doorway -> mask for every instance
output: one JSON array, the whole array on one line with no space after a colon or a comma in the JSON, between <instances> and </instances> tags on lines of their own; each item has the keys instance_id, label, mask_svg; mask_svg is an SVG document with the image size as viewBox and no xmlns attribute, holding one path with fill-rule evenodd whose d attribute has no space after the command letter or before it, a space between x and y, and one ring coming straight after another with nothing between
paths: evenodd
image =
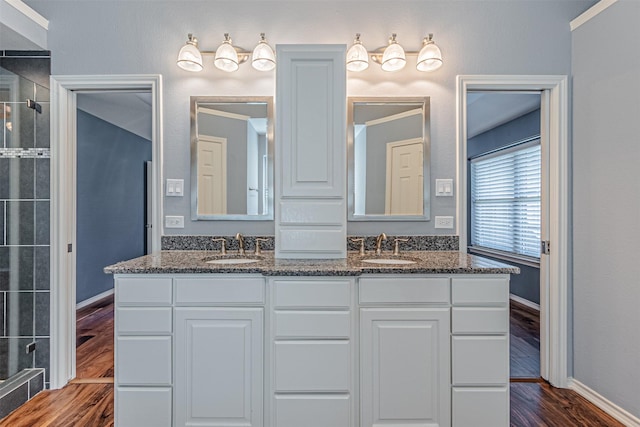
<instances>
[{"instance_id":1,"label":"doorway","mask_svg":"<svg viewBox=\"0 0 640 427\"><path fill-rule=\"evenodd\" d=\"M548 191L542 191L542 170L548 170L548 165L542 165L541 144L541 91L469 91L467 95L467 144L468 168L467 198L468 238L467 244L469 253L478 255L513 265L520 269L520 274L510 276L510 375L512 381L540 381L540 294L541 290L540 263L541 219L549 214L544 210L548 205L546 198Z\"/></svg>"},{"instance_id":2,"label":"doorway","mask_svg":"<svg viewBox=\"0 0 640 427\"><path fill-rule=\"evenodd\" d=\"M162 154L161 75L110 75L106 76L52 76L52 83L52 160L52 218L51 329L51 389L61 388L76 376L76 273L77 259L76 251L78 240L76 230L77 176L76 159L78 154L77 131L77 116L78 94L93 91L120 91L151 92L151 156L152 160L150 189L151 199L151 251L159 251L162 232Z\"/></svg>"},{"instance_id":3,"label":"doorway","mask_svg":"<svg viewBox=\"0 0 640 427\"><path fill-rule=\"evenodd\" d=\"M457 76L457 179L460 184L457 196L457 229L460 240L460 251L467 253L468 234L467 195L469 188L461 183L468 183L467 157L467 95L471 91L541 91L541 127L540 136L542 156L547 159L547 168L542 170L542 187L549 190L545 200L548 200L547 215L542 214L541 239L551 251L541 254L540 269L541 280L540 303L541 310L540 319L541 377L557 387L567 388L568 384L568 256L569 252L568 217L569 160L568 155L568 97L566 76L523 76L501 75Z\"/></svg>"}]
</instances>

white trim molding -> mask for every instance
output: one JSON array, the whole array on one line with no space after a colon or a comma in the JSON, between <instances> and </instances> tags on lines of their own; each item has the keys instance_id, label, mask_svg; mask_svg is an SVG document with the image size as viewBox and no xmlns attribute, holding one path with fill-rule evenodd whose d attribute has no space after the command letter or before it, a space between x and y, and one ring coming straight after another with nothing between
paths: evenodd
<instances>
[{"instance_id":1,"label":"white trim molding","mask_svg":"<svg viewBox=\"0 0 640 427\"><path fill-rule=\"evenodd\" d=\"M47 31L49 28L49 21L44 17L36 11L21 0L4 0L5 2L13 7L27 17L32 21Z\"/></svg>"},{"instance_id":2,"label":"white trim molding","mask_svg":"<svg viewBox=\"0 0 640 427\"><path fill-rule=\"evenodd\" d=\"M81 301L81 302L76 304L76 310L77 310L81 309L101 300L110 296L114 294L114 290L113 288L106 291L85 300Z\"/></svg>"},{"instance_id":3,"label":"white trim molding","mask_svg":"<svg viewBox=\"0 0 640 427\"><path fill-rule=\"evenodd\" d=\"M640 427L640 418L632 414L609 400L584 384L574 378L569 378L568 387L575 391L583 397L604 411L627 427Z\"/></svg>"},{"instance_id":4,"label":"white trim molding","mask_svg":"<svg viewBox=\"0 0 640 427\"><path fill-rule=\"evenodd\" d=\"M514 294L510 293L509 298L514 301L531 309L535 310L539 312L540 310L540 305Z\"/></svg>"},{"instance_id":5,"label":"white trim molding","mask_svg":"<svg viewBox=\"0 0 640 427\"><path fill-rule=\"evenodd\" d=\"M568 105L568 78L562 75L457 75L456 101L457 183L467 183L467 94L468 90L542 91L543 95L542 109L545 115L543 126L544 137L548 140L549 167L548 171L549 185L549 199L548 237L552 247L548 262L548 284L541 286L541 375L555 387L567 388L569 355L568 342L568 335L569 229L569 196ZM460 252L467 253L467 185L460 185L457 194L457 231L460 241Z\"/></svg>"},{"instance_id":6,"label":"white trim molding","mask_svg":"<svg viewBox=\"0 0 640 427\"><path fill-rule=\"evenodd\" d=\"M616 0L601 0L583 13L571 21L570 22L570 27L571 31L573 31L599 14L612 5L618 1Z\"/></svg>"},{"instance_id":7,"label":"white trim molding","mask_svg":"<svg viewBox=\"0 0 640 427\"><path fill-rule=\"evenodd\" d=\"M162 172L163 158L162 107L162 75L71 75L67 76L50 76L51 98L51 265L51 287L50 389L59 389L75 377L75 359L76 257L75 253L76 241L76 121L77 103L76 94L83 91L102 90L149 90L152 95L152 180L151 184L152 204L152 252L160 251L163 230L162 211Z\"/></svg>"}]
</instances>

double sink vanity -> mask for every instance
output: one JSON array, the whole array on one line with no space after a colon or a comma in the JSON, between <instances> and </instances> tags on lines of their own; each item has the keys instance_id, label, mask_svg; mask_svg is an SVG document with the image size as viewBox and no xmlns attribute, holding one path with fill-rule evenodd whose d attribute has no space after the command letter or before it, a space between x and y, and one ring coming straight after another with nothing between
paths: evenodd
<instances>
[{"instance_id":1,"label":"double sink vanity","mask_svg":"<svg viewBox=\"0 0 640 427\"><path fill-rule=\"evenodd\" d=\"M507 265L454 251L409 251L401 255L349 252L345 260L295 260L275 259L272 251L242 256L234 252L225 256L206 251L164 251L108 267L106 271L114 274L116 290L115 421L118 427L205 426L337 427L410 426L500 427L509 425L509 357L508 320L509 274L519 271Z\"/></svg>"},{"instance_id":2,"label":"double sink vanity","mask_svg":"<svg viewBox=\"0 0 640 427\"><path fill-rule=\"evenodd\" d=\"M347 239L347 224L354 230L378 227L365 221L386 221L417 232L431 231L429 98L346 98L345 45L278 45L275 113L273 98L232 98L191 97L191 221L270 221L267 241L248 236L247 248L241 236L163 236L163 251L105 268L115 279L115 422L118 427L208 426L213 427L505 427L509 425L509 274L518 272L518 268L458 252L457 236L419 236L442 241L455 240L455 245L415 245L400 237L401 255L384 236ZM164 241L193 239L179 249ZM212 230L239 226L215 222Z\"/></svg>"}]
</instances>

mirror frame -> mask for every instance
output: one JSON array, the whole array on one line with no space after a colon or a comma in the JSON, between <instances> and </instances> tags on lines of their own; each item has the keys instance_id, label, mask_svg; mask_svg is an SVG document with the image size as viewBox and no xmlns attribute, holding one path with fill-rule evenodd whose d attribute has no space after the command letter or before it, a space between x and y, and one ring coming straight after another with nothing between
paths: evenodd
<instances>
[{"instance_id":1,"label":"mirror frame","mask_svg":"<svg viewBox=\"0 0 640 427\"><path fill-rule=\"evenodd\" d=\"M247 96L242 97L224 96L190 96L190 122L191 158L190 162L191 170L191 220L237 220L260 221L270 221L274 219L274 106L273 97ZM269 209L268 214L254 215L238 214L216 215L199 215L197 209L197 145L198 137L197 114L197 105L201 103L240 104L253 103L265 103L267 108L267 130L266 134L267 144L267 165L268 187L269 192L267 201Z\"/></svg>"},{"instance_id":2,"label":"mirror frame","mask_svg":"<svg viewBox=\"0 0 640 427\"><path fill-rule=\"evenodd\" d=\"M348 151L348 221L430 221L430 189L431 185L430 174L430 97L348 97L347 137ZM369 104L382 103L392 104L411 103L422 104L423 112L423 142L424 146L423 153L423 215L391 215L373 214L355 215L355 191L354 187L355 179L354 127L354 106L362 103L371 103Z\"/></svg>"}]
</instances>

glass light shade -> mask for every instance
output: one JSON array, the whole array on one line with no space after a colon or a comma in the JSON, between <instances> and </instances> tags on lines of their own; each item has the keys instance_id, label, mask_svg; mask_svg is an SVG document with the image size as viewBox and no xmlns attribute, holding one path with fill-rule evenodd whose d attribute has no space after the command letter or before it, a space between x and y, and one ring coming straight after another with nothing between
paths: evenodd
<instances>
[{"instance_id":1,"label":"glass light shade","mask_svg":"<svg viewBox=\"0 0 640 427\"><path fill-rule=\"evenodd\" d=\"M237 52L234 47L233 47L229 38L226 38L224 42L216 49L214 64L217 68L227 72L231 72L235 71L239 68L239 64Z\"/></svg>"},{"instance_id":2,"label":"glass light shade","mask_svg":"<svg viewBox=\"0 0 640 427\"><path fill-rule=\"evenodd\" d=\"M201 53L197 47L197 40L190 35L189 34L189 39L185 45L180 49L177 60L177 65L181 68L187 71L196 72L200 72L203 68L203 64L202 57Z\"/></svg>"},{"instance_id":3,"label":"glass light shade","mask_svg":"<svg viewBox=\"0 0 640 427\"><path fill-rule=\"evenodd\" d=\"M273 50L265 40L262 34L262 38L254 49L252 53L252 65L256 70L263 71L269 71L274 69L276 65L275 59L275 55Z\"/></svg>"},{"instance_id":4,"label":"glass light shade","mask_svg":"<svg viewBox=\"0 0 640 427\"><path fill-rule=\"evenodd\" d=\"M443 63L442 59L442 55L440 50L438 46L429 39L425 39L425 43L420 51L417 59L417 63L416 67L418 71L428 72L433 71L441 67Z\"/></svg>"},{"instance_id":5,"label":"glass light shade","mask_svg":"<svg viewBox=\"0 0 640 427\"><path fill-rule=\"evenodd\" d=\"M404 49L397 42L393 41L389 45L384 51L381 62L381 68L385 71L397 71L405 67L406 62L406 58Z\"/></svg>"},{"instance_id":6,"label":"glass light shade","mask_svg":"<svg viewBox=\"0 0 640 427\"><path fill-rule=\"evenodd\" d=\"M352 71L357 72L362 71L368 68L369 64L369 56L367 51L359 39L359 34L357 34L354 43L347 52L346 59L346 67L348 71Z\"/></svg>"}]
</instances>

